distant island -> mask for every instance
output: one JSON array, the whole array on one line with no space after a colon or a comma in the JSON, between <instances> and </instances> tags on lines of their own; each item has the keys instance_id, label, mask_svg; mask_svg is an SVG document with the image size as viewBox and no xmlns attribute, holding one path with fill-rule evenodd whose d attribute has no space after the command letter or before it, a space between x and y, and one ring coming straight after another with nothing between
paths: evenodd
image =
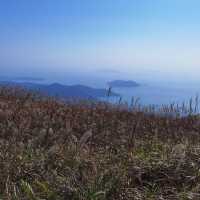
<instances>
[{"instance_id":1,"label":"distant island","mask_svg":"<svg viewBox=\"0 0 200 200\"><path fill-rule=\"evenodd\" d=\"M13 81L44 81L45 79L44 78L36 77L15 77L14 76Z\"/></svg>"},{"instance_id":2,"label":"distant island","mask_svg":"<svg viewBox=\"0 0 200 200\"><path fill-rule=\"evenodd\" d=\"M108 92L106 89L96 88L89 87L84 85L63 85L58 83L54 83L49 85L45 84L32 83L28 82L20 82L4 81L0 81L0 85L7 86L15 86L24 88L32 91L36 91L42 94L54 97L66 99L71 98L89 99L91 98L96 99L104 97L106 97L106 96ZM118 94L112 92L108 95L113 96L118 96Z\"/></svg>"},{"instance_id":3,"label":"distant island","mask_svg":"<svg viewBox=\"0 0 200 200\"><path fill-rule=\"evenodd\" d=\"M112 88L117 87L136 87L140 86L137 82L129 80L128 81L120 80L116 80L108 82L109 87L114 87Z\"/></svg>"},{"instance_id":4,"label":"distant island","mask_svg":"<svg viewBox=\"0 0 200 200\"><path fill-rule=\"evenodd\" d=\"M46 80L44 78L36 77L25 77L27 76L20 77L22 76L18 77L12 77L4 76L0 76L0 81L12 81L16 82L14 81L18 82L18 81L20 82L25 81L30 82L30 81L34 82L37 81L35 82L39 81L40 82Z\"/></svg>"}]
</instances>

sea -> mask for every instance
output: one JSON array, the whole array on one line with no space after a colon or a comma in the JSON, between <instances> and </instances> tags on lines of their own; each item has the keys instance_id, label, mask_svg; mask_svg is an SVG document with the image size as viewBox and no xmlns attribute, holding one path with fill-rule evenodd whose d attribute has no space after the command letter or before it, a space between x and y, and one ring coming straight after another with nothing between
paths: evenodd
<instances>
[{"instance_id":1,"label":"sea","mask_svg":"<svg viewBox=\"0 0 200 200\"><path fill-rule=\"evenodd\" d=\"M126 88L113 88L112 91L118 94L120 94L120 97L109 97L111 102L116 102L120 101L130 103L133 99L138 101L140 104L145 105L160 105L179 104L190 102L192 98L193 101L199 97L200 91L200 86L199 88L195 86L188 87L184 86L183 87L179 86L162 86L150 84L151 85L142 85L138 87Z\"/></svg>"},{"instance_id":2,"label":"sea","mask_svg":"<svg viewBox=\"0 0 200 200\"><path fill-rule=\"evenodd\" d=\"M140 104L145 106L152 105L160 106L164 105L177 104L189 103L192 99L194 104L194 101L200 100L199 96L200 94L200 82L190 83L182 82L168 82L156 81L158 82L152 81L137 81L141 86L128 88L126 87L116 88L112 88L112 91L120 95L116 97L109 97L101 98L101 100L105 100L114 103L118 103L118 102L131 104L132 100L136 101ZM68 85L80 84L88 86L95 88L108 88L107 81L106 79L99 79L90 77L91 78L86 78L78 77L74 78L74 77L63 79L46 79L38 83L49 84L56 82L61 84ZM38 82L37 80L32 82Z\"/></svg>"}]
</instances>

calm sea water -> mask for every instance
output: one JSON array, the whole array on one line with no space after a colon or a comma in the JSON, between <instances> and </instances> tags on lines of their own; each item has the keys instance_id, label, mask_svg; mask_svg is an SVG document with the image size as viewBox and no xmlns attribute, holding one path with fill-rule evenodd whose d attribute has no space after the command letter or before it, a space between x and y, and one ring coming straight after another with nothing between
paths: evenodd
<instances>
[{"instance_id":1,"label":"calm sea water","mask_svg":"<svg viewBox=\"0 0 200 200\"><path fill-rule=\"evenodd\" d=\"M200 87L196 86L169 86L149 85L143 85L143 86L132 88L114 88L113 91L121 95L122 99L122 101L130 103L133 96L136 100L136 98L139 98L139 103L143 105L147 105L151 104L156 105L163 105L174 103L176 103L180 104L184 102L187 103L191 98L196 99L194 98L200 94ZM119 97L114 97L109 99L111 102L115 102L119 101Z\"/></svg>"},{"instance_id":2,"label":"calm sea water","mask_svg":"<svg viewBox=\"0 0 200 200\"><path fill-rule=\"evenodd\" d=\"M112 91L117 93L121 95L123 102L131 103L131 98L139 98L139 103L142 105L158 105L158 106L167 104L176 103L180 104L184 102L188 103L191 98L195 99L196 95L200 95L200 83L187 83L182 84L178 83L165 83L161 81L159 82L146 82L145 84L139 81L142 85L138 87L128 88L113 88ZM97 88L108 88L107 83L106 85L107 79L105 78L99 79L95 77L91 78L76 77L72 76L71 78L61 79L47 79L40 83L46 84L50 84L56 82L66 85L81 84ZM119 101L119 97L109 97L109 101L114 103Z\"/></svg>"}]
</instances>

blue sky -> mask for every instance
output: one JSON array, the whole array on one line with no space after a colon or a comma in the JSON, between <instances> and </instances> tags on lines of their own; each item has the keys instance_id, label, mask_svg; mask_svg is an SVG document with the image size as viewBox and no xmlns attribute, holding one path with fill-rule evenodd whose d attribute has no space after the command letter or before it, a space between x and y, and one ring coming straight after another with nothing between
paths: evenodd
<instances>
[{"instance_id":1,"label":"blue sky","mask_svg":"<svg viewBox=\"0 0 200 200\"><path fill-rule=\"evenodd\" d=\"M200 11L200 0L0 0L0 66L3 73L7 74L12 72L25 75L41 73L47 71L52 75L65 73L69 71L79 71L85 73L90 73L106 71L108 72L117 71L121 73L137 75L146 78L155 74L159 77L183 79L186 73L190 79L198 80L200 75L198 75L200 64L199 54L200 52Z\"/></svg>"}]
</instances>

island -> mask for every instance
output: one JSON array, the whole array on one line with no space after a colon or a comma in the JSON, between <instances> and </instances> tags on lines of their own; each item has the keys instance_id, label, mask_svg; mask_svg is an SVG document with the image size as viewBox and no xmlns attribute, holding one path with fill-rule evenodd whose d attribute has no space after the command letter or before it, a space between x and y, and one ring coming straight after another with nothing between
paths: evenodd
<instances>
[{"instance_id":1,"label":"island","mask_svg":"<svg viewBox=\"0 0 200 200\"><path fill-rule=\"evenodd\" d=\"M4 81L0 81L0 86L21 87L29 90L38 92L42 94L54 97L67 99L71 98L84 99L96 99L104 97L106 97L108 94L108 90L107 90L103 88L94 88L83 85L63 85L59 83L53 83L49 85L44 84L40 84L31 82L22 82ZM119 96L119 94L112 92L108 95L112 96Z\"/></svg>"},{"instance_id":2,"label":"island","mask_svg":"<svg viewBox=\"0 0 200 200\"><path fill-rule=\"evenodd\" d=\"M109 87L115 88L118 87L118 88L121 87L136 87L140 86L137 82L129 80L128 81L120 80L116 80L108 82Z\"/></svg>"},{"instance_id":3,"label":"island","mask_svg":"<svg viewBox=\"0 0 200 200\"><path fill-rule=\"evenodd\" d=\"M45 81L45 79L40 77L25 77L27 76L20 77L22 76L18 77L14 77L4 76L0 76L0 81L12 81L16 82L14 81L18 82L22 82L24 81L29 82L33 81L31 82L40 82Z\"/></svg>"}]
</instances>

